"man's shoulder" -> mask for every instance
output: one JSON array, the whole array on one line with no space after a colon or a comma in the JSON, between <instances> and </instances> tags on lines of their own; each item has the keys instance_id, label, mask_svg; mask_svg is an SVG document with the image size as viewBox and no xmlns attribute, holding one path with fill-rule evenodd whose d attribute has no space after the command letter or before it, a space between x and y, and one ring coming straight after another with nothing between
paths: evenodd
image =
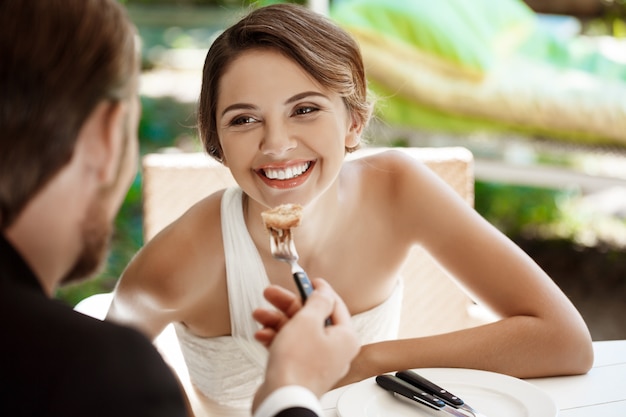
<instances>
[{"instance_id":1,"label":"man's shoulder","mask_svg":"<svg viewBox=\"0 0 626 417\"><path fill-rule=\"evenodd\" d=\"M126 369L138 366L145 362L162 362L161 357L147 338L136 330L90 317L76 311L56 300L40 300L37 304L27 305L10 315L0 315L0 325L3 329L4 342L0 346L0 362L5 360L37 362L63 362L67 364L91 361L102 365L109 362L128 361Z\"/></svg>"},{"instance_id":2,"label":"man's shoulder","mask_svg":"<svg viewBox=\"0 0 626 417\"><path fill-rule=\"evenodd\" d=\"M0 346L0 371L7 384L1 383L0 398L5 405L0 404L0 415L4 415L2 409L11 410L11 404L22 403L30 398L38 398L34 415L40 412L49 415L78 415L86 411L88 415L133 415L117 409L122 403L127 411L135 410L140 415L150 410L146 415L168 415L157 412L159 408L177 416L184 414L184 405L179 387L173 374L151 342L136 330L89 317L53 300L22 312L18 312L12 317L0 317L0 327L9 322L7 337Z\"/></svg>"}]
</instances>

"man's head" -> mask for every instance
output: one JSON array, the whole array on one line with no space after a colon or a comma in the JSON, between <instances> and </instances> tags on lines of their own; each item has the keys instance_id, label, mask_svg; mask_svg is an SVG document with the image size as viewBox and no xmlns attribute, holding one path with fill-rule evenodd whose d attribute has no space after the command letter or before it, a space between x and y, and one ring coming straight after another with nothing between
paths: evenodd
<instances>
[{"instance_id":1,"label":"man's head","mask_svg":"<svg viewBox=\"0 0 626 417\"><path fill-rule=\"evenodd\" d=\"M0 228L4 232L18 220L29 204L72 160L78 147L79 138L97 131L92 129L109 129L114 121L124 129L115 162L116 178L108 184L103 181L102 188L89 206L89 214L83 222L84 245L92 252L103 243L90 243L98 234L94 230L110 229L111 211L117 210L134 174L136 159L136 127L138 115L137 87L138 65L135 29L116 0L13 0L0 2ZM94 269L88 255L77 260L72 276L81 275ZM97 115L105 122L90 125L89 121ZM100 203L108 200L108 207L102 207ZM94 239L108 241L108 237Z\"/></svg>"}]
</instances>

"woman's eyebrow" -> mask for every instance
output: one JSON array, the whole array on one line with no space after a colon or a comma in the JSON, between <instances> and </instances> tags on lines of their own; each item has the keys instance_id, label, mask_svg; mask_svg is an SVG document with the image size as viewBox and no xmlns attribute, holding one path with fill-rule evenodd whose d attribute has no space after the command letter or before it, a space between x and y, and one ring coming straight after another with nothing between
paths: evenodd
<instances>
[{"instance_id":1,"label":"woman's eyebrow","mask_svg":"<svg viewBox=\"0 0 626 417\"><path fill-rule=\"evenodd\" d=\"M222 111L221 115L223 116L230 111L237 110L252 110L256 109L256 106L246 103L236 103L227 107Z\"/></svg>"},{"instance_id":2,"label":"woman's eyebrow","mask_svg":"<svg viewBox=\"0 0 626 417\"><path fill-rule=\"evenodd\" d=\"M314 96L321 97L328 100L329 98L325 95L319 92L313 91L307 91L295 95L289 98L285 103L285 104L289 104L307 97Z\"/></svg>"},{"instance_id":3,"label":"woman's eyebrow","mask_svg":"<svg viewBox=\"0 0 626 417\"><path fill-rule=\"evenodd\" d=\"M328 100L329 98L325 95L319 92L313 91L307 91L305 92L299 93L291 97L285 101L285 104L290 104L299 100L309 97L314 96L323 98ZM230 111L237 110L254 110L258 108L252 104L246 103L235 103L228 106L222 111L221 115L223 116Z\"/></svg>"}]
</instances>

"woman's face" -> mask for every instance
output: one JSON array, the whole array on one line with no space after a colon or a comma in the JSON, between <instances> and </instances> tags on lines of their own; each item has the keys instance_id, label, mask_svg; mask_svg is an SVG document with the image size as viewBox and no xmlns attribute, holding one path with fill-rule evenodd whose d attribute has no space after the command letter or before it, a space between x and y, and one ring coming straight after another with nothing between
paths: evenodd
<instances>
[{"instance_id":1,"label":"woman's face","mask_svg":"<svg viewBox=\"0 0 626 417\"><path fill-rule=\"evenodd\" d=\"M248 195L269 208L284 203L297 203L306 205L326 190L335 182L345 155L345 147L356 145L361 128L354 123L339 95L323 87L296 63L277 51L263 49L246 51L230 64L220 81L216 112L217 129L224 156L224 162L230 169L237 182Z\"/></svg>"}]
</instances>

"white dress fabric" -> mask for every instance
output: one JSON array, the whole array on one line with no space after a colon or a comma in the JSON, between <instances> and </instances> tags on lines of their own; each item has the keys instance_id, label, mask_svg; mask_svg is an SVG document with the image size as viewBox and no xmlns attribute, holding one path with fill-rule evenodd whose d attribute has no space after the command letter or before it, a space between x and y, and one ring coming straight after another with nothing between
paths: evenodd
<instances>
[{"instance_id":1,"label":"white dress fabric","mask_svg":"<svg viewBox=\"0 0 626 417\"><path fill-rule=\"evenodd\" d=\"M179 322L174 325L192 384L206 399L203 406L212 408L209 415L231 417L248 416L253 396L262 380L267 359L267 353L264 347L254 339L254 333L260 327L252 318L252 311L261 306L269 306L261 293L270 284L258 251L249 234L244 220L242 204L242 190L236 186L226 190L222 198L221 212L232 335L208 338L197 337ZM397 338L399 326L402 295L402 281L398 279L398 284L388 299L376 307L351 317L362 344Z\"/></svg>"}]
</instances>

